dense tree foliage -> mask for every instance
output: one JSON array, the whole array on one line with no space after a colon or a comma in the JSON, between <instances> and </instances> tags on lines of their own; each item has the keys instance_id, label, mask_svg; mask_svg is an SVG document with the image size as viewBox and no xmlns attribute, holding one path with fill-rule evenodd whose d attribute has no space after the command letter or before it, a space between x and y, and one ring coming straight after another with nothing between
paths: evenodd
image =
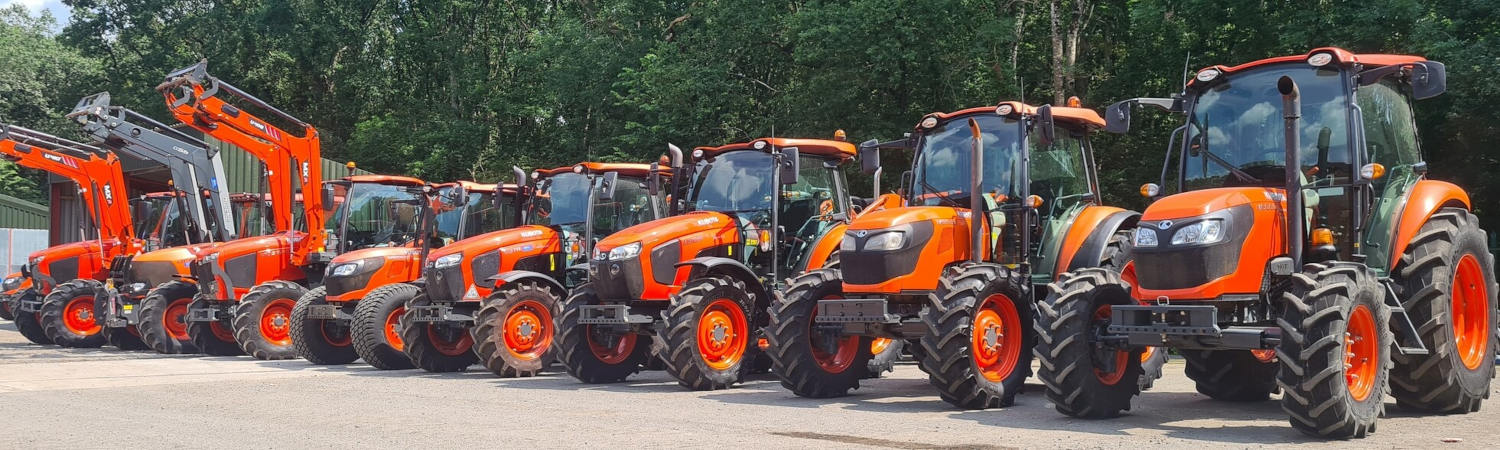
<instances>
[{"instance_id":1,"label":"dense tree foliage","mask_svg":"<svg viewBox=\"0 0 1500 450\"><path fill-rule=\"evenodd\" d=\"M98 60L85 57L51 38L51 31L58 23L49 15L32 17L23 6L14 5L0 9L0 68L0 121L69 137L76 137L76 127L70 125L62 118L88 89L96 88L102 81ZM47 198L38 187L45 184L45 173L21 169L6 161L0 161L0 192L34 202L47 203Z\"/></svg>"},{"instance_id":2,"label":"dense tree foliage","mask_svg":"<svg viewBox=\"0 0 1500 450\"><path fill-rule=\"evenodd\" d=\"M161 112L160 97L150 89L170 70L207 58L212 72L320 127L330 157L355 159L370 170L411 173L436 180L463 177L496 180L513 164L525 167L560 165L583 159L636 160L658 156L666 143L707 146L764 135L827 136L840 127L854 140L899 138L922 114L1023 98L1038 105L1076 95L1095 108L1135 96L1166 96L1181 89L1185 67L1231 64L1330 45L1362 52L1415 53L1449 64L1450 94L1420 103L1423 142L1435 178L1455 180L1472 191L1481 212L1500 207L1500 187L1492 178L1500 135L1500 88L1489 81L1500 68L1500 3L1468 0L1374 0L1363 2L1168 0L706 0L436 0L413 2L379 0L66 0L74 16L58 36L42 36L34 24L7 14L0 40L19 32L46 42L29 45L68 55L39 70L29 56L19 65L40 79L67 71L104 76L98 87L141 110ZM1140 113L1137 132L1127 136L1101 136L1096 142L1109 199L1136 206L1135 185L1157 179L1166 135L1177 118ZM0 118L22 122L43 121L71 103L67 90L13 92L1 79ZM0 72L10 78L15 65L5 63ZM22 96L36 106L13 106Z\"/></svg>"}]
</instances>

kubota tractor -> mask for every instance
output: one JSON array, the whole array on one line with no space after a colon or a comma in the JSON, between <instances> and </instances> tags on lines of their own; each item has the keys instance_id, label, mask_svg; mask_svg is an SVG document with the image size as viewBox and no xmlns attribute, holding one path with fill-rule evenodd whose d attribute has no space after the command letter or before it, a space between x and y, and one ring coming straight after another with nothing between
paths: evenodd
<instances>
[{"instance_id":1,"label":"kubota tractor","mask_svg":"<svg viewBox=\"0 0 1500 450\"><path fill-rule=\"evenodd\" d=\"M1171 137L1162 184L1145 184L1141 192L1153 199L1134 230L1127 273L1135 273L1133 282L1107 270L1083 269L1060 277L1039 312L1041 378L1057 411L1079 418L1111 417L1128 408L1136 389L1110 380L1139 371L1132 354L1147 344L1177 348L1199 392L1223 401L1257 401L1278 391L1292 427L1311 435L1333 438L1361 437L1375 430L1375 420L1384 413L1386 389L1402 408L1420 412L1463 413L1479 410L1494 372L1496 294L1493 260L1466 193L1456 185L1427 179L1414 121L1413 101L1437 96L1446 89L1444 65L1417 56L1356 54L1337 48L1318 48L1309 53L1199 70L1180 94L1170 99L1133 99L1111 106L1106 114L1110 131L1128 131L1132 105L1152 105L1188 117ZM1163 186L1175 188L1175 194L1162 196Z\"/></svg>"},{"instance_id":2,"label":"kubota tractor","mask_svg":"<svg viewBox=\"0 0 1500 450\"><path fill-rule=\"evenodd\" d=\"M692 152L692 164L674 168L673 208L681 214L627 228L600 240L589 263L589 282L576 287L555 315L556 348L570 375L586 383L617 382L642 369L653 353L647 339L653 339L666 368L681 385L695 390L722 389L739 382L745 373L770 367L759 346L774 291L783 288L783 280L807 269L823 267L833 256L852 208L840 166L855 156L854 145L836 140L767 138L717 147L699 147Z\"/></svg>"},{"instance_id":3,"label":"kubota tractor","mask_svg":"<svg viewBox=\"0 0 1500 450\"><path fill-rule=\"evenodd\" d=\"M405 364L387 367L418 367L431 372L462 371L479 360L474 348L476 332L482 341L498 332L473 330L484 299L497 295L509 297L510 290L525 290L524 297L545 306L544 296L559 295L584 277L582 261L596 236L659 217L662 199L651 192L649 165L586 162L575 165L533 172L529 182L522 170L513 168L520 191L517 199L526 225L476 236L432 252L422 283L392 293L392 303L381 309L384 314L372 316L379 323L400 333L390 341L400 343L407 358ZM536 353L517 356L527 361L519 366L532 374L546 366L545 342L536 338L549 334L539 320L549 314L543 307L529 304L516 314L510 328L513 337L531 337ZM486 349L490 357L500 350Z\"/></svg>"},{"instance_id":4,"label":"kubota tractor","mask_svg":"<svg viewBox=\"0 0 1500 450\"><path fill-rule=\"evenodd\" d=\"M1118 231L1135 223L1138 213L1102 205L1089 136L1105 124L1095 111L1077 107L1076 98L1067 107L1035 107L1016 102L925 116L905 139L883 143L871 140L861 145L861 160L867 173L879 167L879 149L905 149L915 151L913 169L903 176L903 198L887 196L848 225L841 248L841 268L810 271L796 278L773 308L768 334L775 370L783 385L801 397L843 396L864 377L871 339L909 340L920 366L944 400L958 407L974 409L1010 405L1031 372L1032 310L1042 286L1056 274L1075 268L1114 264L1122 237ZM980 210L981 221L970 220Z\"/></svg>"},{"instance_id":5,"label":"kubota tractor","mask_svg":"<svg viewBox=\"0 0 1500 450\"><path fill-rule=\"evenodd\" d=\"M72 345L95 340L101 329L94 313L94 298L107 274L107 262L115 256L133 254L140 250L142 243L136 236L120 161L114 153L99 148L24 128L0 124L0 157L25 167L47 171L68 178L79 186L79 198L92 224L81 224L86 235L93 234L98 238L50 247L30 254L21 274L31 282L31 286L16 293L11 301L15 308L15 325L21 334L34 343ZM57 295L49 308L43 311L47 296Z\"/></svg>"},{"instance_id":6,"label":"kubota tractor","mask_svg":"<svg viewBox=\"0 0 1500 450\"><path fill-rule=\"evenodd\" d=\"M472 328L472 334L479 363L501 377L532 376L549 367L555 359L553 318L559 304L571 290L586 280L584 255L588 255L597 239L629 227L664 216L663 177L669 173L656 165L585 162L574 166L536 172L540 183L536 195L528 197L528 222L549 227L555 233L560 232L572 238L558 242L567 245L570 271L540 270L514 265L488 279L489 288ZM674 152L674 160L681 161L681 152Z\"/></svg>"},{"instance_id":7,"label":"kubota tractor","mask_svg":"<svg viewBox=\"0 0 1500 450\"><path fill-rule=\"evenodd\" d=\"M361 328L362 334L356 334L351 326L355 317L371 308L362 306L362 299L373 296L379 288L392 284L409 283L419 278L428 252L467 237L514 225L513 211L503 211L510 203L505 197L515 196L515 188L497 189L496 185L461 181L424 189L430 197L419 211L416 235L404 245L353 245L362 248L340 254L329 263L322 285L311 289L298 300L291 313L291 336L297 355L315 364L347 364L359 358L355 347L384 339L384 330ZM375 198L362 190L358 192L350 190L352 202L345 202L338 220L341 228L337 235L369 240L368 230L390 229L410 219L372 202Z\"/></svg>"}]
</instances>

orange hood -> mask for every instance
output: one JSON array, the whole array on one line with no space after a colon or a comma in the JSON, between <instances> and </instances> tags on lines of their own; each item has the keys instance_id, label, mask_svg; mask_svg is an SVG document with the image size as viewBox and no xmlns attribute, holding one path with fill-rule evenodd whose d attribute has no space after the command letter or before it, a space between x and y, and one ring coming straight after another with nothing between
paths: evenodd
<instances>
[{"instance_id":1,"label":"orange hood","mask_svg":"<svg viewBox=\"0 0 1500 450\"><path fill-rule=\"evenodd\" d=\"M714 239L713 245L720 245L738 241L737 225L732 217L722 213L706 211L695 211L680 215L663 218L639 224L619 231L600 240L596 246L596 252L607 252L616 247L640 241L645 248L651 248L660 243L679 238L687 238L695 242L699 239ZM695 235L700 236L695 239L690 237Z\"/></svg>"}]
</instances>

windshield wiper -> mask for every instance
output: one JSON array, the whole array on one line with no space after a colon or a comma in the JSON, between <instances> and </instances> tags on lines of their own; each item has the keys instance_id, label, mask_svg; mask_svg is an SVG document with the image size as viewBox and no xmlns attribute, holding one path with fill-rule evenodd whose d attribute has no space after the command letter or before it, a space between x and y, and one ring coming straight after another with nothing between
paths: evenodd
<instances>
[{"instance_id":1,"label":"windshield wiper","mask_svg":"<svg viewBox=\"0 0 1500 450\"><path fill-rule=\"evenodd\" d=\"M952 206L959 207L965 206L950 198L948 191L943 191L931 185L927 182L925 176L919 181L926 192L924 194L929 193L935 196L942 202Z\"/></svg>"},{"instance_id":2,"label":"windshield wiper","mask_svg":"<svg viewBox=\"0 0 1500 450\"><path fill-rule=\"evenodd\" d=\"M1241 182L1254 184L1260 182L1261 180L1241 170L1226 160L1207 149L1207 133L1203 126L1195 118L1189 122L1196 127L1199 133L1198 136L1203 137L1202 141L1202 146L1195 151L1225 169L1234 176ZM1191 141L1187 144L1191 147L1193 144Z\"/></svg>"}]
</instances>

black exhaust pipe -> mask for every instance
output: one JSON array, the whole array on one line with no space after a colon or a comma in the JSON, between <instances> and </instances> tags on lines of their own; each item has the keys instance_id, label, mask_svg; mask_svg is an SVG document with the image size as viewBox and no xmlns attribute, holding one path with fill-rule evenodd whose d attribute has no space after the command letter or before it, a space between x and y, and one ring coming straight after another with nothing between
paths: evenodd
<instances>
[{"instance_id":1,"label":"black exhaust pipe","mask_svg":"<svg viewBox=\"0 0 1500 450\"><path fill-rule=\"evenodd\" d=\"M1300 270L1303 261L1304 227L1304 210L1303 199L1301 195L1300 164L1299 152L1300 148L1298 126L1301 114L1300 95L1297 85L1289 76L1282 76L1277 83L1278 92L1282 95L1285 141L1285 165L1287 234L1288 252L1294 263L1294 268Z\"/></svg>"},{"instance_id":2,"label":"black exhaust pipe","mask_svg":"<svg viewBox=\"0 0 1500 450\"><path fill-rule=\"evenodd\" d=\"M983 245L982 221L984 217L984 204L982 195L983 169L983 147L981 130L976 120L969 118L968 125L971 135L971 173L970 202L971 262L977 263L983 260L981 252Z\"/></svg>"}]
</instances>

